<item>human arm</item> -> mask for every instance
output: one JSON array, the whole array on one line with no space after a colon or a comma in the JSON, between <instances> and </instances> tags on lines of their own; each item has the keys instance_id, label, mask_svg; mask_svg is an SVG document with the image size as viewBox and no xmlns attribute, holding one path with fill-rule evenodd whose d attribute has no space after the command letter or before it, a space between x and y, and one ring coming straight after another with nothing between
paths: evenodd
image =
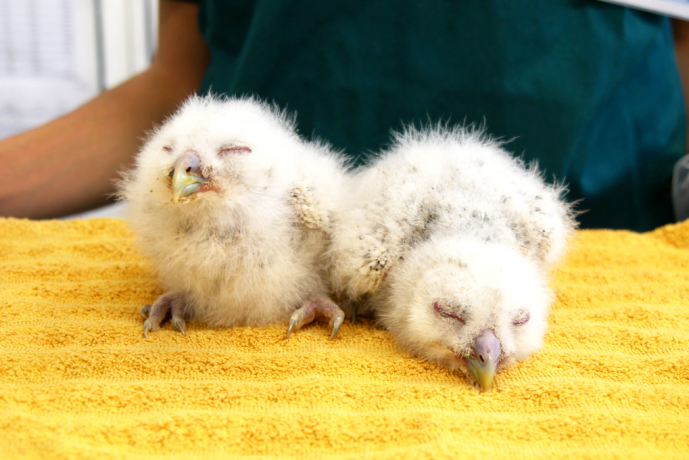
<instances>
[{"instance_id":1,"label":"human arm","mask_svg":"<svg viewBox=\"0 0 689 460\"><path fill-rule=\"evenodd\" d=\"M43 218L58 216L90 209L104 203L108 194L113 192L112 180L117 177L117 172L130 163L147 131L160 122L177 107L179 103L198 88L211 55L197 26L198 5L187 3L162 0L160 6L160 29L157 55L147 70L116 87L103 93L79 108L49 123L21 134L0 141L0 162L5 173L0 184L0 216Z\"/></svg>"}]
</instances>

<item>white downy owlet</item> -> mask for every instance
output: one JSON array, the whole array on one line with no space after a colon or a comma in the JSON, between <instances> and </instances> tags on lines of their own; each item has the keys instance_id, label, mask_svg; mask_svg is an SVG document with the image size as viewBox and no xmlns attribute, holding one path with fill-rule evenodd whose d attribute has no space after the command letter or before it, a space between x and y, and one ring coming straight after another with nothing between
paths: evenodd
<instances>
[{"instance_id":1,"label":"white downy owlet","mask_svg":"<svg viewBox=\"0 0 689 460\"><path fill-rule=\"evenodd\" d=\"M497 371L527 357L541 347L552 296L547 284L549 267L562 255L575 224L571 207L562 200L563 187L546 185L536 167L527 167L502 149L500 145L471 130L438 126L421 131L411 128L396 136L392 147L369 165L357 171L351 189L338 207L338 222L330 250L330 275L335 291L364 310L370 309L401 344L415 354L466 374L470 381L484 389L490 388Z\"/></svg>"},{"instance_id":2,"label":"white downy owlet","mask_svg":"<svg viewBox=\"0 0 689 460\"><path fill-rule=\"evenodd\" d=\"M193 319L213 327L248 325L256 326L291 322L290 331L320 316L329 317L335 336L345 314L330 301L323 273L323 254L327 247L331 212L345 180L343 159L325 144L305 141L296 134L293 119L280 110L251 98L231 99L191 97L163 126L154 132L137 157L135 169L125 174L120 184L120 198L129 203L128 223L138 235L140 246L152 262L165 292L151 305L143 307L144 335L159 329L160 323L169 311L173 326L185 333L185 320Z\"/></svg>"}]
</instances>

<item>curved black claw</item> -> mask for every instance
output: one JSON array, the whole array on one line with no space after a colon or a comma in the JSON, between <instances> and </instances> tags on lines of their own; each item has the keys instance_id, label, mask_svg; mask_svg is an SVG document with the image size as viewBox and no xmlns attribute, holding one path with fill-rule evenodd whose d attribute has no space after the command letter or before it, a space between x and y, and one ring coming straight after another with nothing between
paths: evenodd
<instances>
[{"instance_id":1,"label":"curved black claw","mask_svg":"<svg viewBox=\"0 0 689 460\"><path fill-rule=\"evenodd\" d=\"M152 305L150 304L145 304L140 310L140 312L143 318L146 319L150 316L149 315Z\"/></svg>"},{"instance_id":2,"label":"curved black claw","mask_svg":"<svg viewBox=\"0 0 689 460\"><path fill-rule=\"evenodd\" d=\"M153 324L149 317L144 323L143 328L143 332L144 338L148 338L147 336L148 332L152 330L153 328Z\"/></svg>"},{"instance_id":3,"label":"curved black claw","mask_svg":"<svg viewBox=\"0 0 689 460\"><path fill-rule=\"evenodd\" d=\"M344 321L345 317L344 313L340 311L335 318L333 318L332 322L333 326L333 330L331 335L329 340L333 340L339 330Z\"/></svg>"},{"instance_id":4,"label":"curved black claw","mask_svg":"<svg viewBox=\"0 0 689 460\"><path fill-rule=\"evenodd\" d=\"M186 337L185 328L185 324L184 320L180 317L178 316L174 316L171 320L172 325L177 329Z\"/></svg>"}]
</instances>

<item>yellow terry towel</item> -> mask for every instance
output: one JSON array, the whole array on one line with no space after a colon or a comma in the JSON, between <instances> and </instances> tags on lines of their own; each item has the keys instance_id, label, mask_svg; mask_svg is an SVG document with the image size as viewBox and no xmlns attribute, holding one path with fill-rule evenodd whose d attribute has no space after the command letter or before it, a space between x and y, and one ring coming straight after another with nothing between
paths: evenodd
<instances>
[{"instance_id":1,"label":"yellow terry towel","mask_svg":"<svg viewBox=\"0 0 689 460\"><path fill-rule=\"evenodd\" d=\"M545 459L560 458L689 458L689 224L669 226L647 234L606 231L580 231L568 260L554 273L555 302L543 351L498 376L495 390L481 395L460 376L401 351L386 332L368 322L345 326L331 343L327 325L315 324L297 332L289 342L284 341L285 327L213 330L191 323L186 339L168 325L144 341L139 307L154 300L159 292L149 266L136 251L132 236L121 221L108 219L68 222L34 222L10 219L0 221L0 458L88 459L133 458L189 459L230 458L414 459L421 458Z\"/></svg>"}]
</instances>

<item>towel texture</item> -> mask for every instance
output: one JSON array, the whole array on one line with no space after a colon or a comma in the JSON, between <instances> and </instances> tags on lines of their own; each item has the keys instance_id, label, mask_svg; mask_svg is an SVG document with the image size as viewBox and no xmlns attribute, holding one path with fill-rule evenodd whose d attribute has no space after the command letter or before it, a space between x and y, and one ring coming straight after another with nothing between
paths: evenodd
<instances>
[{"instance_id":1,"label":"towel texture","mask_svg":"<svg viewBox=\"0 0 689 460\"><path fill-rule=\"evenodd\" d=\"M285 327L212 330L191 322L186 339L167 323L162 330L143 340L140 307L160 294L149 265L141 258L124 223L115 219L34 222L7 218L0 221L0 458L102 459L131 458L199 459L218 458L318 458L329 459L474 458L689 458L689 224L671 225L646 234L615 231L579 231L568 259L554 272L552 284L557 294L543 351L496 377L495 390L481 395L460 376L401 351L388 334L369 321L352 326L346 322L335 341L328 341L329 328L322 324L309 325L285 342Z\"/></svg>"}]
</instances>

